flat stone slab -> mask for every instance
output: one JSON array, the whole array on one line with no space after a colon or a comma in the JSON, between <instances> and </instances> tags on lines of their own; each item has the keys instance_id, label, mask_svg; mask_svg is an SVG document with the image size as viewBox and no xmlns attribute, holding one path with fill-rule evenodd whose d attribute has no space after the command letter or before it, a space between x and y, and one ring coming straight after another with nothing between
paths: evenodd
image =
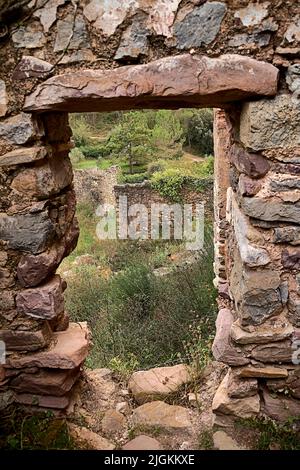
<instances>
[{"instance_id":1,"label":"flat stone slab","mask_svg":"<svg viewBox=\"0 0 300 470\"><path fill-rule=\"evenodd\" d=\"M68 112L109 111L128 109L161 108L193 107L197 106L212 107L217 107L230 102L258 96L275 96L277 89L278 69L270 64L239 55L230 54L215 58L186 54L168 57L147 64L121 67L110 71L85 70L70 74L64 74L50 78L38 86L36 90L26 98L24 110L42 112L55 110Z\"/></svg>"},{"instance_id":2,"label":"flat stone slab","mask_svg":"<svg viewBox=\"0 0 300 470\"><path fill-rule=\"evenodd\" d=\"M78 426L72 423L68 423L68 427L70 434L74 439L78 443L82 444L85 449L96 450L115 450L115 445L111 442L98 434L95 433L84 427Z\"/></svg>"},{"instance_id":3,"label":"flat stone slab","mask_svg":"<svg viewBox=\"0 0 300 470\"><path fill-rule=\"evenodd\" d=\"M9 152L5 154L0 157L0 167L6 166L17 165L21 165L25 163L31 163L45 158L47 154L47 150L43 147L25 147L16 149Z\"/></svg>"},{"instance_id":4,"label":"flat stone slab","mask_svg":"<svg viewBox=\"0 0 300 470\"><path fill-rule=\"evenodd\" d=\"M183 385L191 380L190 373L187 366L183 364L179 364L171 367L165 367L155 368L145 371L134 372L129 381L128 387L138 404L142 404L152 400L165 397L175 392Z\"/></svg>"},{"instance_id":5,"label":"flat stone slab","mask_svg":"<svg viewBox=\"0 0 300 470\"><path fill-rule=\"evenodd\" d=\"M247 330L243 329L238 320L232 324L231 329L231 337L236 343L243 344L262 344L276 341L280 341L285 339L289 337L293 334L294 330L293 326L286 322L284 323L279 321L272 324L263 324L258 326L252 327L247 327Z\"/></svg>"},{"instance_id":6,"label":"flat stone slab","mask_svg":"<svg viewBox=\"0 0 300 470\"><path fill-rule=\"evenodd\" d=\"M288 377L288 373L287 369L279 367L270 366L262 367L246 366L241 369L238 373L239 376L245 378L249 377L260 378L284 378Z\"/></svg>"},{"instance_id":7,"label":"flat stone slab","mask_svg":"<svg viewBox=\"0 0 300 470\"><path fill-rule=\"evenodd\" d=\"M161 401L154 401L145 404L135 409L132 416L133 423L137 425L157 427L169 430L189 429L192 425L190 419L188 409L181 406L170 405Z\"/></svg>"},{"instance_id":8,"label":"flat stone slab","mask_svg":"<svg viewBox=\"0 0 300 470\"><path fill-rule=\"evenodd\" d=\"M158 440L146 435L140 435L125 444L122 448L122 450L160 450L163 448L162 447Z\"/></svg>"},{"instance_id":9,"label":"flat stone slab","mask_svg":"<svg viewBox=\"0 0 300 470\"><path fill-rule=\"evenodd\" d=\"M223 451L224 450L243 450L237 443L236 441L223 431L218 431L213 434L213 440L215 449Z\"/></svg>"},{"instance_id":10,"label":"flat stone slab","mask_svg":"<svg viewBox=\"0 0 300 470\"><path fill-rule=\"evenodd\" d=\"M82 322L80 323L71 323L69 327L66 331L58 332L53 334L54 339L48 350L31 354L20 356L10 356L6 362L5 367L12 368L35 367L65 369L73 369L79 366L85 359L87 357L89 344L87 322Z\"/></svg>"}]
</instances>

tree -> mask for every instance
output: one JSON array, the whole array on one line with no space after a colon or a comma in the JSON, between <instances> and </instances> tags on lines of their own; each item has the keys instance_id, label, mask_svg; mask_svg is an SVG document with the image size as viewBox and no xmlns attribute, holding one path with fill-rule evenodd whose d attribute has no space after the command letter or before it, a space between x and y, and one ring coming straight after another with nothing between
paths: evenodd
<instances>
[{"instance_id":1,"label":"tree","mask_svg":"<svg viewBox=\"0 0 300 470\"><path fill-rule=\"evenodd\" d=\"M211 109L201 109L199 110L194 110L192 115L187 119L186 136L186 144L193 148L198 152L203 155L213 155L213 113Z\"/></svg>"},{"instance_id":2,"label":"tree","mask_svg":"<svg viewBox=\"0 0 300 470\"><path fill-rule=\"evenodd\" d=\"M113 129L107 141L102 148L102 155L107 156L121 158L123 157L129 166L130 174L134 174L134 166L139 165L143 165L150 161L153 151L151 140L152 132L148 127L146 117L143 113L137 112L131 112L124 114L122 122Z\"/></svg>"}]
</instances>

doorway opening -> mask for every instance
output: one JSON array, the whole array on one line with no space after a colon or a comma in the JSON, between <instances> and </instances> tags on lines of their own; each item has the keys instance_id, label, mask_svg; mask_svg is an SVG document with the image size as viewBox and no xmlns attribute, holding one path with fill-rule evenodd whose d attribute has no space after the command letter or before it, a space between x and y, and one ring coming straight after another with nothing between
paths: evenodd
<instances>
[{"instance_id":1,"label":"doorway opening","mask_svg":"<svg viewBox=\"0 0 300 470\"><path fill-rule=\"evenodd\" d=\"M175 110L148 110L124 112L71 114L69 119L73 134L74 147L70 153L74 174L74 183L77 199L77 216L80 228L80 237L76 250L60 265L60 272L67 281L66 308L72 321L87 321L92 331L93 345L87 364L92 368L109 367L127 379L134 370L173 365L183 362L191 363L198 369L204 367L211 357L211 346L214 335L217 310L213 266L214 254L213 233L213 111L209 109L179 109ZM138 204L144 205L149 213L151 204L177 205L182 208L189 203L195 209L196 204L204 203L204 227L205 241L202 250L187 249L184 238L154 239L150 234L129 239L101 239L96 229L100 219L96 209L103 204L118 205L120 198L127 197L128 207Z\"/></svg>"}]
</instances>

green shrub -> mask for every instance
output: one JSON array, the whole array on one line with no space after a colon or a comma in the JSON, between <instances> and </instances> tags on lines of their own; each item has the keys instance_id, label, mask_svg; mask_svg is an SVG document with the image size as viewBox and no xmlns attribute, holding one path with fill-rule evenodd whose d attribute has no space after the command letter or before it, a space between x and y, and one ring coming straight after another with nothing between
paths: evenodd
<instances>
[{"instance_id":1,"label":"green shrub","mask_svg":"<svg viewBox=\"0 0 300 470\"><path fill-rule=\"evenodd\" d=\"M84 160L85 158L85 157L82 152L79 148L76 147L72 149L71 150L69 154L72 164L76 164Z\"/></svg>"},{"instance_id":2,"label":"green shrub","mask_svg":"<svg viewBox=\"0 0 300 470\"><path fill-rule=\"evenodd\" d=\"M148 164L148 166L147 171L149 176L152 176L154 173L159 172L160 172L166 169L166 163L165 161L160 159L160 160L155 161Z\"/></svg>"},{"instance_id":3,"label":"green shrub","mask_svg":"<svg viewBox=\"0 0 300 470\"><path fill-rule=\"evenodd\" d=\"M82 266L78 268L77 275L69 279L66 294L66 307L73 321L88 321L92 331L93 347L87 363L91 367L114 367L124 374L134 366L134 362L139 361L136 367L146 368L183 361L189 361L199 369L210 359L211 339L215 329L216 307L216 292L212 283L214 277L213 268L213 241L210 225L205 234L206 241L202 256L199 262L182 271L175 271L170 276L158 277L154 276L146 261L153 250L157 259L158 253L155 247L164 247L163 242L151 242L139 243L116 241L104 243L103 249L110 253L115 249L114 265L125 270L107 279L101 277L97 266ZM146 263L140 263L142 258ZM168 252L168 243L165 249Z\"/></svg>"},{"instance_id":4,"label":"green shrub","mask_svg":"<svg viewBox=\"0 0 300 470\"><path fill-rule=\"evenodd\" d=\"M201 172L203 176L210 176L214 174L214 157L211 155L206 158L205 159L201 166Z\"/></svg>"},{"instance_id":5,"label":"green shrub","mask_svg":"<svg viewBox=\"0 0 300 470\"><path fill-rule=\"evenodd\" d=\"M99 144L91 144L89 145L85 145L80 147L80 149L84 156L89 159L97 159L102 157L103 155L103 145Z\"/></svg>"},{"instance_id":6,"label":"green shrub","mask_svg":"<svg viewBox=\"0 0 300 470\"><path fill-rule=\"evenodd\" d=\"M148 179L148 173L138 173L136 174L120 174L118 181L120 184L124 184L128 183L130 184L141 183L146 180Z\"/></svg>"},{"instance_id":7,"label":"green shrub","mask_svg":"<svg viewBox=\"0 0 300 470\"><path fill-rule=\"evenodd\" d=\"M91 143L92 131L90 126L87 122L85 115L78 114L74 114L70 116L70 124L72 128L74 142L77 147L88 145Z\"/></svg>"},{"instance_id":8,"label":"green shrub","mask_svg":"<svg viewBox=\"0 0 300 470\"><path fill-rule=\"evenodd\" d=\"M154 173L151 178L151 183L152 187L162 195L171 201L177 202L181 202L181 191L186 181L186 177L179 171L181 170L171 168L163 171Z\"/></svg>"}]
</instances>

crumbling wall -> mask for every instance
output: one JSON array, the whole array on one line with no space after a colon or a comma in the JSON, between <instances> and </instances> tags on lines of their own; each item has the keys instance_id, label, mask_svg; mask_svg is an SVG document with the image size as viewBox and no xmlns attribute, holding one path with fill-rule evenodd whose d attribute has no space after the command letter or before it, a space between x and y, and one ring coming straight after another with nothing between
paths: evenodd
<instances>
[{"instance_id":1,"label":"crumbling wall","mask_svg":"<svg viewBox=\"0 0 300 470\"><path fill-rule=\"evenodd\" d=\"M220 305L214 349L214 356L232 367L217 393L213 406L220 421L229 416L249 416L264 412L278 420L299 414L299 367L296 362L299 331L299 201L300 129L299 94L300 13L298 1L249 2L242 0L214 1L116 1L112 3L99 0L52 0L48 2L37 0L18 24L1 15L0 41L0 245L0 337L7 347L6 363L0 368L0 405L4 406L11 401L43 407L65 409L70 402L72 389L88 351L88 332L85 324L69 325L63 302L65 283L55 272L60 262L76 245L78 229L75 217L75 198L68 152L71 146L67 112L140 108L211 106L224 109L226 114L216 114L216 127L227 135L225 149L219 141L216 193L216 282L220 292ZM118 66L131 63L144 64L123 68ZM224 193L226 187L227 200L226 219ZM230 162L230 179L226 176ZM224 182L220 179L224 167Z\"/></svg>"},{"instance_id":2,"label":"crumbling wall","mask_svg":"<svg viewBox=\"0 0 300 470\"><path fill-rule=\"evenodd\" d=\"M77 203L91 203L95 207L100 204L115 204L114 188L117 184L118 167L112 167L106 170L93 169L85 170L74 170L74 191L75 189Z\"/></svg>"}]
</instances>

